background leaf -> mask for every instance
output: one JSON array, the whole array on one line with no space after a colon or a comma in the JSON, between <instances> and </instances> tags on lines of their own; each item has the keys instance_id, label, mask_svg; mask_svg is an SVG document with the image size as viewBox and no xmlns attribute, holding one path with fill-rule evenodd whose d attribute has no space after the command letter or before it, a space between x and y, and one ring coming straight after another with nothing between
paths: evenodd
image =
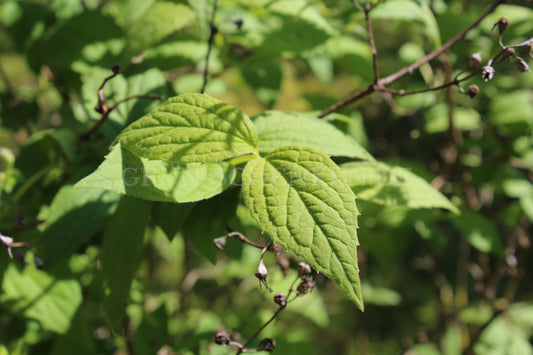
<instances>
[{"instance_id":1,"label":"background leaf","mask_svg":"<svg viewBox=\"0 0 533 355\"><path fill-rule=\"evenodd\" d=\"M50 265L67 256L88 240L99 230L114 211L120 195L113 192L94 189L78 189L71 186L64 186L56 195L50 207L50 211L44 224L43 239L42 243L43 251L42 257L46 266Z\"/></svg>"},{"instance_id":2,"label":"background leaf","mask_svg":"<svg viewBox=\"0 0 533 355\"><path fill-rule=\"evenodd\" d=\"M102 274L106 295L103 303L112 325L115 330L120 330L121 323L128 303L131 284L140 259L145 232L152 203L124 195L118 205L116 212L106 227L102 249Z\"/></svg>"},{"instance_id":3,"label":"background leaf","mask_svg":"<svg viewBox=\"0 0 533 355\"><path fill-rule=\"evenodd\" d=\"M333 280L359 308L363 308L356 253L358 242L356 233L358 212L353 194L345 182L337 166L325 155L313 149L293 146L281 148L272 152L263 159L253 160L248 162L243 173L243 192L246 204L259 225L274 241L303 258L316 270Z\"/></svg>"},{"instance_id":4,"label":"background leaf","mask_svg":"<svg viewBox=\"0 0 533 355\"><path fill-rule=\"evenodd\" d=\"M38 320L44 329L64 334L70 327L70 323L82 301L81 288L78 282L74 279L59 279L42 271L38 270L33 266L28 266L20 271L15 264L11 263L5 272L3 279L0 297L0 305L10 312L20 314L28 318Z\"/></svg>"},{"instance_id":5,"label":"background leaf","mask_svg":"<svg viewBox=\"0 0 533 355\"><path fill-rule=\"evenodd\" d=\"M268 153L278 148L290 145L296 145L313 148L329 155L351 157L366 160L373 160L373 158L368 152L351 137L346 135L330 124L311 115L302 113L293 113L277 111L268 111L253 118L255 126L257 130L259 139L259 146L258 148L260 152Z\"/></svg>"},{"instance_id":6,"label":"background leaf","mask_svg":"<svg viewBox=\"0 0 533 355\"><path fill-rule=\"evenodd\" d=\"M388 165L381 162L349 162L341 165L342 172L348 181L348 183L358 198L380 204L387 205L403 205L413 208L444 208L458 213L457 208L443 195L424 180L411 172L406 168Z\"/></svg>"}]
</instances>

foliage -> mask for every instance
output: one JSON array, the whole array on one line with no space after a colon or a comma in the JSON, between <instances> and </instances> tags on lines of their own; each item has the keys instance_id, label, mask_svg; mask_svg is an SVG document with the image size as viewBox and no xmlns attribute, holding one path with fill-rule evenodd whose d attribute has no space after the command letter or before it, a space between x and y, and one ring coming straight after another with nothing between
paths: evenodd
<instances>
[{"instance_id":1,"label":"foliage","mask_svg":"<svg viewBox=\"0 0 533 355\"><path fill-rule=\"evenodd\" d=\"M212 354L273 350L279 353L408 354L533 354L532 299L530 244L533 216L533 91L530 68L533 26L530 3L409 0L360 1L336 0L119 0L5 0L0 5L0 235L4 251L0 256L0 354L70 354L81 349L87 354Z\"/></svg>"}]
</instances>

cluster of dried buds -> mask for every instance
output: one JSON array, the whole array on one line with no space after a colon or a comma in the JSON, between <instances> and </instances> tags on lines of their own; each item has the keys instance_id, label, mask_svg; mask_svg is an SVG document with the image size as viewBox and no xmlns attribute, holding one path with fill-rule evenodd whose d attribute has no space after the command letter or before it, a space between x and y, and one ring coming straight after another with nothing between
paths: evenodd
<instances>
[{"instance_id":1,"label":"cluster of dried buds","mask_svg":"<svg viewBox=\"0 0 533 355\"><path fill-rule=\"evenodd\" d=\"M523 51L533 58L532 50L533 46L533 38L516 45L506 46L503 44L502 35L509 25L509 21L505 18L502 17L492 28L498 28L499 34L499 42L501 49L500 53L489 61L482 69L481 72L482 79L486 82L493 79L495 72L494 65L496 60L500 58L500 62L506 59L511 58L517 61L519 72L528 72L530 69L528 63L521 57L516 54L516 49ZM470 55L468 63L467 70L472 70L477 68L482 62L481 52ZM467 90L463 90L461 91L472 98L477 96L479 92L479 87L475 85L470 85Z\"/></svg>"}]
</instances>

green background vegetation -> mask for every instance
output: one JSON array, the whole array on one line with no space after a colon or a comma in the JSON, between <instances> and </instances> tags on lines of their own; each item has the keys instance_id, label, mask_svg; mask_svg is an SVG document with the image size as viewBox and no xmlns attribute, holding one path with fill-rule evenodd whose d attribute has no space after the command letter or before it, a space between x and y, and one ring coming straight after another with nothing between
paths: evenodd
<instances>
[{"instance_id":1,"label":"green background vegetation","mask_svg":"<svg viewBox=\"0 0 533 355\"><path fill-rule=\"evenodd\" d=\"M87 141L77 139L102 117L95 109L98 89L114 65L120 65L123 73L107 83L103 92L110 104L132 95L156 94L164 98L201 91L213 2L209 0L171 1L122 0L102 1L91 0L1 1L0 7L0 232L19 241L41 241L23 252L28 265L24 268L0 250L0 354L155 354L162 349L171 354L223 354L235 352L213 343L215 331L227 328L247 340L277 310L270 293L260 289L254 276L261 252L230 238L222 253L213 248L211 239L227 234L226 226L266 243L234 187L206 201L175 204L145 201L106 190L71 187L98 168L119 132L160 104L156 100L136 99L122 103ZM258 338L274 337L278 354L465 354L533 354L533 288L531 246L533 211L533 73L520 73L514 60L497 64L494 79L485 83L479 75L462 85L478 84L481 93L473 100L455 88L402 97L378 93L327 117L336 134L309 123L308 144L325 144L321 150L341 149L314 138L342 133L354 141L354 154L336 158L358 198L358 254L365 310L362 314L334 283L318 274L316 290L295 300ZM373 80L372 58L363 16L349 0L220 0L215 21L218 29L210 59L207 93L256 118L259 135L268 133L265 110L307 112L303 120L322 111L355 89L363 88ZM422 58L468 26L490 5L491 1L384 0L370 13L383 77ZM504 15L510 23L502 38L505 45L517 44L533 37L533 11L530 1L514 1L499 8L443 56L389 86L409 91L438 85L466 68L469 55L483 50L484 63L500 51L494 24ZM273 256L266 254L270 286L277 292L286 292L295 276L284 277ZM378 162L352 163L353 158L365 159L363 146ZM45 262L43 272L33 267L34 254ZM121 324L124 307L128 315L125 332ZM431 182L447 199L426 184ZM516 52L531 63L526 52ZM260 152L273 148L259 145ZM241 29L233 22L242 19Z\"/></svg>"}]
</instances>

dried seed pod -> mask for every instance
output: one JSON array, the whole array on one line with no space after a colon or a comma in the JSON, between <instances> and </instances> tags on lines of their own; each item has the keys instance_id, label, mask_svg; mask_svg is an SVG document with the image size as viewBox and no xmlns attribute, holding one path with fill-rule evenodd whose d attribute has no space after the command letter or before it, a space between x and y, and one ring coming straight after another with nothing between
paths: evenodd
<instances>
[{"instance_id":1,"label":"dried seed pod","mask_svg":"<svg viewBox=\"0 0 533 355\"><path fill-rule=\"evenodd\" d=\"M266 338L262 340L261 341L258 346L257 350L260 351L264 351L271 352L275 349L276 345L275 341L272 339L270 338Z\"/></svg>"},{"instance_id":2,"label":"dried seed pod","mask_svg":"<svg viewBox=\"0 0 533 355\"><path fill-rule=\"evenodd\" d=\"M470 70L475 68L479 66L482 62L482 55L481 57L482 51L481 51L471 55L468 59L468 65L467 70Z\"/></svg>"},{"instance_id":3,"label":"dried seed pod","mask_svg":"<svg viewBox=\"0 0 533 355\"><path fill-rule=\"evenodd\" d=\"M499 31L500 35L503 34L503 33L509 25L509 21L506 18L502 17L498 20L498 21L493 27L493 28L497 26L498 26Z\"/></svg>"},{"instance_id":4,"label":"dried seed pod","mask_svg":"<svg viewBox=\"0 0 533 355\"><path fill-rule=\"evenodd\" d=\"M488 65L484 67L483 68L482 75L482 79L487 82L493 78L495 71L495 70L492 66Z\"/></svg>"},{"instance_id":5,"label":"dried seed pod","mask_svg":"<svg viewBox=\"0 0 533 355\"><path fill-rule=\"evenodd\" d=\"M117 75L121 73L121 67L118 65L113 65L111 69L113 73Z\"/></svg>"},{"instance_id":6,"label":"dried seed pod","mask_svg":"<svg viewBox=\"0 0 533 355\"><path fill-rule=\"evenodd\" d=\"M236 19L232 22L238 27L236 28L241 29L243 24L243 20L240 18Z\"/></svg>"},{"instance_id":7,"label":"dried seed pod","mask_svg":"<svg viewBox=\"0 0 533 355\"><path fill-rule=\"evenodd\" d=\"M218 331L215 336L215 343L221 345L228 345L230 342L230 338L228 334L224 331Z\"/></svg>"},{"instance_id":8,"label":"dried seed pod","mask_svg":"<svg viewBox=\"0 0 533 355\"><path fill-rule=\"evenodd\" d=\"M310 278L306 278L304 279L303 279L299 285L298 285L296 293L299 295L302 294L304 294L311 291L314 287L315 286L315 282Z\"/></svg>"},{"instance_id":9,"label":"dried seed pod","mask_svg":"<svg viewBox=\"0 0 533 355\"><path fill-rule=\"evenodd\" d=\"M478 86L474 84L468 87L466 91L466 95L467 95L472 98L476 97L478 95L480 90Z\"/></svg>"},{"instance_id":10,"label":"dried seed pod","mask_svg":"<svg viewBox=\"0 0 533 355\"><path fill-rule=\"evenodd\" d=\"M519 63L518 67L521 72L526 72L530 71L530 70L529 66L525 60L519 57L517 58L519 62Z\"/></svg>"},{"instance_id":11,"label":"dried seed pod","mask_svg":"<svg viewBox=\"0 0 533 355\"><path fill-rule=\"evenodd\" d=\"M34 264L37 269L42 270L44 269L44 264L43 260L36 256L34 256Z\"/></svg>"},{"instance_id":12,"label":"dried seed pod","mask_svg":"<svg viewBox=\"0 0 533 355\"><path fill-rule=\"evenodd\" d=\"M303 262L299 262L298 265L297 270L298 268L298 277L306 276L310 274L311 274L311 267L307 264Z\"/></svg>"},{"instance_id":13,"label":"dried seed pod","mask_svg":"<svg viewBox=\"0 0 533 355\"><path fill-rule=\"evenodd\" d=\"M228 238L228 236L224 236L214 239L213 241L217 249L222 250L223 250Z\"/></svg>"},{"instance_id":14,"label":"dried seed pod","mask_svg":"<svg viewBox=\"0 0 533 355\"><path fill-rule=\"evenodd\" d=\"M515 56L516 51L515 50L514 48L510 47L506 47L504 51L502 56L504 59Z\"/></svg>"},{"instance_id":15,"label":"dried seed pod","mask_svg":"<svg viewBox=\"0 0 533 355\"><path fill-rule=\"evenodd\" d=\"M211 35L213 36L219 32L218 28L214 23L210 22L210 27Z\"/></svg>"},{"instance_id":16,"label":"dried seed pod","mask_svg":"<svg viewBox=\"0 0 533 355\"><path fill-rule=\"evenodd\" d=\"M287 303L287 301L286 296L282 293L277 293L274 297L274 302L280 306L281 307L285 307Z\"/></svg>"},{"instance_id":17,"label":"dried seed pod","mask_svg":"<svg viewBox=\"0 0 533 355\"><path fill-rule=\"evenodd\" d=\"M263 259L261 259L259 265L255 274L255 277L259 279L261 288L263 284L270 292L272 292L272 290L268 285L267 281L268 271L263 261Z\"/></svg>"}]
</instances>

